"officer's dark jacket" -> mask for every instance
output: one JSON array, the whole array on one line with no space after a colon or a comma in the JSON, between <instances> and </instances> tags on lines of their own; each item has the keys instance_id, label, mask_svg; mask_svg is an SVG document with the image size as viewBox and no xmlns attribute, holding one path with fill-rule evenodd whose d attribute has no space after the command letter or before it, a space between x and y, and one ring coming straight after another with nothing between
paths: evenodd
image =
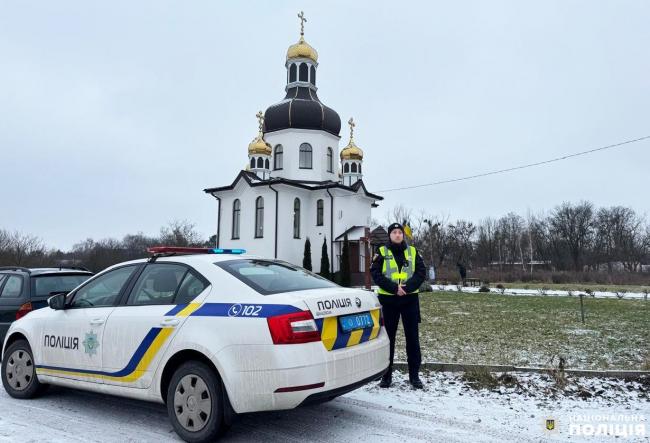
<instances>
[{"instance_id":1,"label":"officer's dark jacket","mask_svg":"<svg viewBox=\"0 0 650 443\"><path fill-rule=\"evenodd\" d=\"M399 286L394 282L383 275L382 269L384 260L383 256L378 252L373 258L370 269L370 272L374 282L383 289L391 293L396 294ZM404 283L404 289L406 293L411 293L419 288L426 278L426 267L418 251L416 255L414 272L411 278ZM404 252L407 245L403 241L401 245L390 242L386 245L392 252L400 272L405 261Z\"/></svg>"}]
</instances>

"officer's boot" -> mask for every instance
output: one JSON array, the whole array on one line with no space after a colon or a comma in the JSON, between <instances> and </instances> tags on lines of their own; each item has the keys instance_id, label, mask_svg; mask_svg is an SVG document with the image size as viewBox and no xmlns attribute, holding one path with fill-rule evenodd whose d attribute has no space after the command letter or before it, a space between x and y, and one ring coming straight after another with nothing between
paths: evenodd
<instances>
[{"instance_id":1,"label":"officer's boot","mask_svg":"<svg viewBox=\"0 0 650 443\"><path fill-rule=\"evenodd\" d=\"M419 377L420 376L416 373L414 374L410 374L409 377L409 381L413 389L423 389L424 387L423 383Z\"/></svg>"},{"instance_id":2,"label":"officer's boot","mask_svg":"<svg viewBox=\"0 0 650 443\"><path fill-rule=\"evenodd\" d=\"M379 387L382 388L387 388L391 386L392 382L392 372L393 371L389 370L383 376L380 382Z\"/></svg>"}]
</instances>

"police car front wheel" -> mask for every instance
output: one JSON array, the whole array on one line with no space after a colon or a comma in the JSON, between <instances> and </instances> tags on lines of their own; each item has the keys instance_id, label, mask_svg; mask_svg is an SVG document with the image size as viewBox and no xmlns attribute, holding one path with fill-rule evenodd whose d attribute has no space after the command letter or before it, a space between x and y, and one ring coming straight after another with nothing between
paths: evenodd
<instances>
[{"instance_id":1,"label":"police car front wheel","mask_svg":"<svg viewBox=\"0 0 650 443\"><path fill-rule=\"evenodd\" d=\"M220 379L213 369L201 362L194 361L185 363L176 370L172 378L167 391L167 405L169 417L176 432L184 440L188 442L205 442L214 440L223 434L227 428L224 423L223 392L223 387Z\"/></svg>"},{"instance_id":2,"label":"police car front wheel","mask_svg":"<svg viewBox=\"0 0 650 443\"><path fill-rule=\"evenodd\" d=\"M33 398L39 395L46 389L47 385L41 384L38 379L35 370L34 362L30 346L26 340L18 340L10 345L6 350L1 369L3 386L9 395L15 398L26 399Z\"/></svg>"}]
</instances>

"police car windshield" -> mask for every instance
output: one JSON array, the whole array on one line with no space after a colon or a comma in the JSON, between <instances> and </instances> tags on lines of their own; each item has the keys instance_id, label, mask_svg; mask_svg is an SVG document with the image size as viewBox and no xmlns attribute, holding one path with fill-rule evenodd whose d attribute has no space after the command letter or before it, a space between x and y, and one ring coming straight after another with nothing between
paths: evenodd
<instances>
[{"instance_id":1,"label":"police car windshield","mask_svg":"<svg viewBox=\"0 0 650 443\"><path fill-rule=\"evenodd\" d=\"M303 268L297 267L285 262L274 260L245 259L218 262L214 264L225 270L258 292L265 295L294 291L324 288L337 287L336 284Z\"/></svg>"},{"instance_id":2,"label":"police car windshield","mask_svg":"<svg viewBox=\"0 0 650 443\"><path fill-rule=\"evenodd\" d=\"M48 296L55 292L69 292L92 276L91 274L78 274L74 275L46 275L34 277L34 296Z\"/></svg>"}]
</instances>

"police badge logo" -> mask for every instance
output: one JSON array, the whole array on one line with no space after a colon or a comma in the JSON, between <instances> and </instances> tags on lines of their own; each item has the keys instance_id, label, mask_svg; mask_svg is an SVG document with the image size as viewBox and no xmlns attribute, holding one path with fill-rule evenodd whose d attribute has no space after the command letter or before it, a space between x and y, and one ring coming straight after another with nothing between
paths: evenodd
<instances>
[{"instance_id":1,"label":"police badge logo","mask_svg":"<svg viewBox=\"0 0 650 443\"><path fill-rule=\"evenodd\" d=\"M85 337L82 343L84 347L85 352L91 356L97 353L97 349L98 349L100 345L97 339L97 335L92 331L85 334Z\"/></svg>"}]
</instances>

